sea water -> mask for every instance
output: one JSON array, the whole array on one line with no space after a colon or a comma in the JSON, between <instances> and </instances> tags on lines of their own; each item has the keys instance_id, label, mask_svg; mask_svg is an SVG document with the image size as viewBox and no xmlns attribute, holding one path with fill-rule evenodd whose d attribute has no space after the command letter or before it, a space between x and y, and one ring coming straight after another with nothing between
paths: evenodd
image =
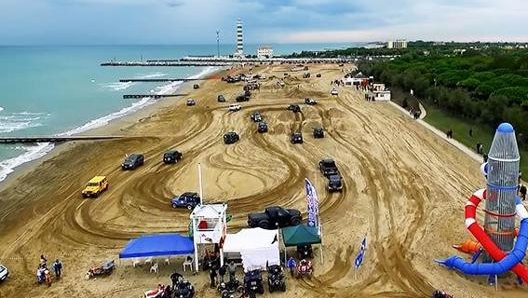
<instances>
[{"instance_id":1,"label":"sea water","mask_svg":"<svg viewBox=\"0 0 528 298\"><path fill-rule=\"evenodd\" d=\"M163 94L176 92L181 82L168 83L118 82L125 78L180 78L199 77L215 70L211 67L103 67L99 64L110 60L131 61L154 59L176 59L189 55L216 55L219 48L221 56L233 52L234 46L228 45L184 45L178 46L6 46L0 47L0 136L30 136L71 135L104 125L115 119L127 115L155 102L152 98L132 99L123 99L122 94ZM35 145L24 145L16 144L0 145L0 181L4 180L17 166L43 156L53 149L53 145L48 143L40 143ZM302 45L273 45L276 54L287 54L304 50L321 50L329 48L342 48L345 44L304 44ZM253 54L256 50L256 45L246 46L246 53Z\"/></svg>"}]
</instances>

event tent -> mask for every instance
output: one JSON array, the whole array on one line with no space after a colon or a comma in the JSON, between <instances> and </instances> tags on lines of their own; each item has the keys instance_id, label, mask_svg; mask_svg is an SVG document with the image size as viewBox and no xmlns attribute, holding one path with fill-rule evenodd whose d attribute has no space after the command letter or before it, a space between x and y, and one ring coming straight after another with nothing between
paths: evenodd
<instances>
[{"instance_id":1,"label":"event tent","mask_svg":"<svg viewBox=\"0 0 528 298\"><path fill-rule=\"evenodd\" d=\"M250 228L244 229L235 234L227 234L225 240L223 247L223 251L227 253L239 253L241 254L243 266L245 271L256 269L265 269L267 264L271 265L280 264L280 256L278 235L278 230L267 230L260 228Z\"/></svg>"},{"instance_id":2,"label":"event tent","mask_svg":"<svg viewBox=\"0 0 528 298\"><path fill-rule=\"evenodd\" d=\"M133 258L144 257L167 256L175 255L192 254L194 251L194 245L191 238L179 234L171 233L164 233L162 234L157 234L143 235L137 238L130 240L120 253L118 258Z\"/></svg>"},{"instance_id":3,"label":"event tent","mask_svg":"<svg viewBox=\"0 0 528 298\"><path fill-rule=\"evenodd\" d=\"M283 242L285 247L295 246L299 245L316 244L321 244L321 263L323 259L322 244L321 237L321 233L318 227L314 227L305 225L296 225L298 226L293 226L282 228L281 231Z\"/></svg>"},{"instance_id":4,"label":"event tent","mask_svg":"<svg viewBox=\"0 0 528 298\"><path fill-rule=\"evenodd\" d=\"M286 247L293 246L311 244L317 244L321 243L321 238L316 227L309 226L305 225L299 225L295 226L286 227L281 230L283 239L283 242Z\"/></svg>"}]
</instances>

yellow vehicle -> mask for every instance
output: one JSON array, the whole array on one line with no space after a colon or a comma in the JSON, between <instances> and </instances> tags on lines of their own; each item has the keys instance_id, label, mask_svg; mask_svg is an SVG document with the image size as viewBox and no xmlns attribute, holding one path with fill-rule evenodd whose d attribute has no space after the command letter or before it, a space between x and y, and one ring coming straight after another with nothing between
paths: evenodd
<instances>
[{"instance_id":1,"label":"yellow vehicle","mask_svg":"<svg viewBox=\"0 0 528 298\"><path fill-rule=\"evenodd\" d=\"M88 197L98 197L102 192L107 190L108 188L108 181L106 177L107 176L95 176L88 182L85 188L82 192L83 197L87 198Z\"/></svg>"}]
</instances>

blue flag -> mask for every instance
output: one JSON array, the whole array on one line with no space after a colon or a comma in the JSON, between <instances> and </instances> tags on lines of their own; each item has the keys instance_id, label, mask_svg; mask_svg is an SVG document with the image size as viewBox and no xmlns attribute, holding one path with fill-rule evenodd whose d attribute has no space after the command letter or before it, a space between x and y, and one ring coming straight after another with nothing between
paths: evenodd
<instances>
[{"instance_id":1,"label":"blue flag","mask_svg":"<svg viewBox=\"0 0 528 298\"><path fill-rule=\"evenodd\" d=\"M308 178L305 178L305 186L307 206L308 216L308 223L307 221L308 226L318 227L319 225L319 212L318 199L317 194L315 188Z\"/></svg>"},{"instance_id":2,"label":"blue flag","mask_svg":"<svg viewBox=\"0 0 528 298\"><path fill-rule=\"evenodd\" d=\"M357 256L354 262L355 268L356 269L358 269L361 265L363 261L364 255L366 248L366 235L365 238L362 240L358 255Z\"/></svg>"}]
</instances>

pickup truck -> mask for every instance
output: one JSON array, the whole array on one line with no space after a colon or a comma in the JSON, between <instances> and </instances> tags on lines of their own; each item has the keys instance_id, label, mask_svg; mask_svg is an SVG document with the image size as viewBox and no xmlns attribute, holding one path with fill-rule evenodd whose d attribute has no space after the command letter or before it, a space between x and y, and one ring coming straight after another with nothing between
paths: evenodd
<instances>
[{"instance_id":1,"label":"pickup truck","mask_svg":"<svg viewBox=\"0 0 528 298\"><path fill-rule=\"evenodd\" d=\"M322 174L326 177L328 177L332 175L338 175L340 174L338 169L336 165L334 160L329 158L327 158L320 161L319 162L319 168Z\"/></svg>"},{"instance_id":2,"label":"pickup truck","mask_svg":"<svg viewBox=\"0 0 528 298\"><path fill-rule=\"evenodd\" d=\"M265 209L264 213L252 213L248 214L248 227L259 227L265 229L273 229L286 227L291 226L295 226L301 224L302 216L299 210L293 209L286 209L279 206L273 206Z\"/></svg>"}]
</instances>

